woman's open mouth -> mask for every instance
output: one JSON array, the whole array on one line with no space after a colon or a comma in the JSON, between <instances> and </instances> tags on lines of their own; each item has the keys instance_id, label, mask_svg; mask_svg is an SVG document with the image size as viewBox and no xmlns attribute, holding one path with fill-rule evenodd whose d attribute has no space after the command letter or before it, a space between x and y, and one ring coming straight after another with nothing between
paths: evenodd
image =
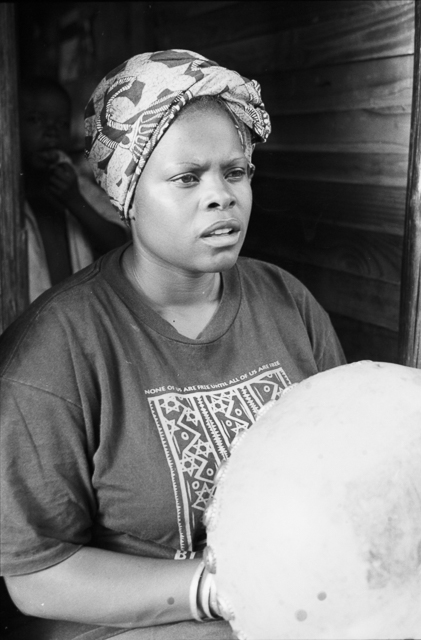
<instances>
[{"instance_id":1,"label":"woman's open mouth","mask_svg":"<svg viewBox=\"0 0 421 640\"><path fill-rule=\"evenodd\" d=\"M238 241L241 230L241 224L235 219L230 219L228 220L221 220L206 228L200 236L203 240L211 243L214 245L222 246L234 244Z\"/></svg>"}]
</instances>

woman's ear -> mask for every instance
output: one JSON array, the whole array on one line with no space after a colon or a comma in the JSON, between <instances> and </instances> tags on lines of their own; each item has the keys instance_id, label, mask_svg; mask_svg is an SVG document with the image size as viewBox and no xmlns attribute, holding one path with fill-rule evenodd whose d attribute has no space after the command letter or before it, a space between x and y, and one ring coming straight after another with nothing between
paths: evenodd
<instances>
[{"instance_id":1,"label":"woman's ear","mask_svg":"<svg viewBox=\"0 0 421 640\"><path fill-rule=\"evenodd\" d=\"M255 173L255 169L256 169L254 164L250 162L248 165L247 170L248 176L250 181L251 181Z\"/></svg>"}]
</instances>

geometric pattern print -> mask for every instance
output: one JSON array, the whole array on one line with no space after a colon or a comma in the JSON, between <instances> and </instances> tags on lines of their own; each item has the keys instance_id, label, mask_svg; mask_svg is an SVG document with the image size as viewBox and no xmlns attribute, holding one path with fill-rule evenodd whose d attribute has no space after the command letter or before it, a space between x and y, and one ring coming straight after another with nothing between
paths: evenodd
<instances>
[{"instance_id":1,"label":"geometric pattern print","mask_svg":"<svg viewBox=\"0 0 421 640\"><path fill-rule=\"evenodd\" d=\"M230 446L237 435L248 428L255 422L258 411L267 403L280 397L284 389L292 384L282 368L278 367L264 372L246 380L208 391L201 390L190 392L168 392L148 399L163 444L171 474L176 504L181 552L195 551L201 543L198 539L204 532L202 520L203 512L214 490L214 476L221 462L229 457Z\"/></svg>"}]
</instances>

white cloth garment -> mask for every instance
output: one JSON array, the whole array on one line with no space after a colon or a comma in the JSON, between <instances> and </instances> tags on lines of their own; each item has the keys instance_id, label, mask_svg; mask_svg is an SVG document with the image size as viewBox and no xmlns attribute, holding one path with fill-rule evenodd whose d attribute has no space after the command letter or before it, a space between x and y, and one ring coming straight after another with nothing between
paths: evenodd
<instances>
[{"instance_id":1,"label":"white cloth garment","mask_svg":"<svg viewBox=\"0 0 421 640\"><path fill-rule=\"evenodd\" d=\"M27 236L28 258L29 300L31 302L52 286L50 277L43 243L37 222L29 204L25 201L25 225ZM87 266L92 263L94 258L92 250L82 231L81 227L75 218L66 210L66 216L67 230L71 263L73 273Z\"/></svg>"},{"instance_id":2,"label":"white cloth garment","mask_svg":"<svg viewBox=\"0 0 421 640\"><path fill-rule=\"evenodd\" d=\"M28 251L29 297L30 303L52 286L47 264L45 252L41 236L36 219L28 202L25 202L25 226L27 235ZM120 220L117 212L111 203L107 195L95 182L88 163L83 158L74 163L63 151L57 151L57 163L68 163L72 165L78 176L79 190L85 199L97 212L103 218L124 228L129 240L130 234L128 227ZM93 251L83 232L81 225L70 212L66 211L67 230L72 271L74 273L90 264L94 259Z\"/></svg>"}]
</instances>

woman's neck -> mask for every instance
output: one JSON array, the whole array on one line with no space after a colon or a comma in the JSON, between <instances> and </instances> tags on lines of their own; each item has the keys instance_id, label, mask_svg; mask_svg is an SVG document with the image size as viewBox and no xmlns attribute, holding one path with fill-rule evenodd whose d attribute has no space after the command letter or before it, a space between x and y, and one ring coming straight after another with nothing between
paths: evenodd
<instances>
[{"instance_id":1,"label":"woman's neck","mask_svg":"<svg viewBox=\"0 0 421 640\"><path fill-rule=\"evenodd\" d=\"M125 252L123 256L123 270L126 276L147 304L180 332L190 338L196 338L209 322L218 308L222 293L222 281L220 273L188 274L166 266L157 264L140 256L136 256L132 244Z\"/></svg>"}]
</instances>

